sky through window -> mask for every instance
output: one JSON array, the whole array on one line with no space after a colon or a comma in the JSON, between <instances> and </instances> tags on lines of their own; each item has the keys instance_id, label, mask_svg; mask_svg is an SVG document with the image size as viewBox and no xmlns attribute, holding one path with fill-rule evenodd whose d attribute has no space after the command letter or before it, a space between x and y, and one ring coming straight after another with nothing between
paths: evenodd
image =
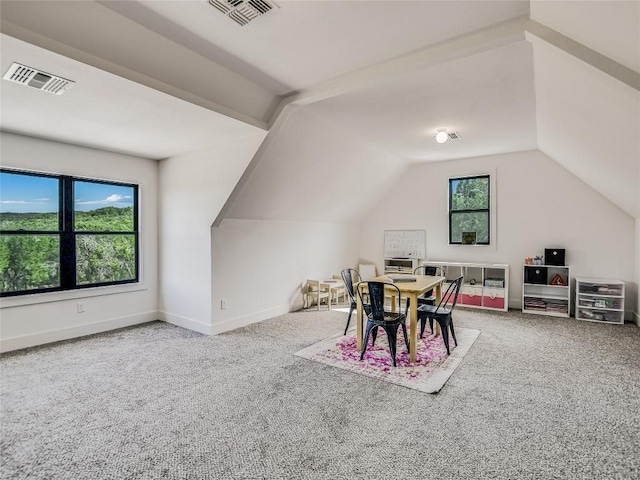
<instances>
[{"instance_id":1,"label":"sky through window","mask_svg":"<svg viewBox=\"0 0 640 480\"><path fill-rule=\"evenodd\" d=\"M36 213L57 212L59 203L59 182L56 178L0 172L0 212L9 213ZM75 210L82 211L89 211L110 206L121 208L133 206L133 187L89 182L75 181Z\"/></svg>"}]
</instances>

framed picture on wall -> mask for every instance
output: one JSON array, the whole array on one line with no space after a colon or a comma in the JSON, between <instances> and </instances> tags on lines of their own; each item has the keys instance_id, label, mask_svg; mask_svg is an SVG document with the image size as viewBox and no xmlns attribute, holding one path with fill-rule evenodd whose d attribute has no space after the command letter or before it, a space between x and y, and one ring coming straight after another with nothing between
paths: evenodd
<instances>
[{"instance_id":1,"label":"framed picture on wall","mask_svg":"<svg viewBox=\"0 0 640 480\"><path fill-rule=\"evenodd\" d=\"M475 245L476 243L476 233L475 231L473 232L462 232L462 244L465 245Z\"/></svg>"}]
</instances>

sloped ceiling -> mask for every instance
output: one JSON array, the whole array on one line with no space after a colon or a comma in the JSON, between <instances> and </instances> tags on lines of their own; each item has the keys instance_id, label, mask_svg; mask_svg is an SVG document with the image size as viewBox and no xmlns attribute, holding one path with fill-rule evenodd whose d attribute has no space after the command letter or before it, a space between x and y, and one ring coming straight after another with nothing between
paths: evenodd
<instances>
[{"instance_id":1,"label":"sloped ceiling","mask_svg":"<svg viewBox=\"0 0 640 480\"><path fill-rule=\"evenodd\" d=\"M337 125L307 109L297 108L287 116L278 135L274 137L256 167L228 212L227 218L270 220L344 222L357 218L370 208L369 199L376 198L400 177L406 167L405 162L355 137Z\"/></svg>"},{"instance_id":2,"label":"sloped ceiling","mask_svg":"<svg viewBox=\"0 0 640 480\"><path fill-rule=\"evenodd\" d=\"M0 12L2 32L6 34L108 72L128 79L150 88L256 126L264 128L277 101L276 94L263 86L162 35L146 28L100 3L92 1L42 1L35 0L25 1L3 0ZM178 10L184 2L172 2Z\"/></svg>"},{"instance_id":3,"label":"sloped ceiling","mask_svg":"<svg viewBox=\"0 0 640 480\"><path fill-rule=\"evenodd\" d=\"M508 45L434 65L376 84L372 87L359 89L312 104L308 108L318 115L340 124L341 128L397 158L409 161L436 161L467 157L536 149L535 103L532 50L531 45L523 39ZM458 132L462 138L439 145L433 140L439 127Z\"/></svg>"},{"instance_id":4,"label":"sloped ceiling","mask_svg":"<svg viewBox=\"0 0 640 480\"><path fill-rule=\"evenodd\" d=\"M304 106L300 106L279 126L270 146L258 157L255 169L233 198L225 218L284 220L347 221L362 216L412 163L536 149L532 48L528 42L522 40L501 48L482 52L425 68L384 81L376 81L372 87L357 89ZM439 125L463 132L461 140L437 144L433 137Z\"/></svg>"},{"instance_id":5,"label":"sloped ceiling","mask_svg":"<svg viewBox=\"0 0 640 480\"><path fill-rule=\"evenodd\" d=\"M366 183L379 187L412 162L435 161L539 148L631 215L640 217L638 132L638 88L624 82L599 64L551 42L537 31L525 35L530 4L526 1L450 2L281 2L280 9L243 28L234 24L202 0L154 2L146 1L2 1L2 32L185 101L262 128L278 120L219 217L313 219L317 221L345 221L355 217L361 207L341 208L343 180L331 181L348 171L346 183L353 186L353 172L367 172ZM639 2L543 2L531 2L531 20L575 41L638 76L640 8ZM456 130L463 139L438 146L432 140L436 128ZM305 198L324 198L325 207L312 207L313 218L300 206ZM380 194L380 189L363 189L357 202L363 206ZM392 168L367 168L366 158L384 159ZM600 132L613 126L616 131L615 144L604 141ZM13 114L3 106L3 122Z\"/></svg>"},{"instance_id":6,"label":"sloped ceiling","mask_svg":"<svg viewBox=\"0 0 640 480\"><path fill-rule=\"evenodd\" d=\"M224 52L230 53L236 58L232 68L250 78L260 72L261 85L276 85L279 96L310 88L320 83L475 30L480 30L519 17L529 15L528 1L446 1L289 1L275 2L280 8L245 27L239 27L207 4L207 0L187 1L156 1L126 2L115 0L100 3L133 19L145 27L197 51L204 45L212 45L215 51L202 54L221 64L232 61Z\"/></svg>"},{"instance_id":7,"label":"sloped ceiling","mask_svg":"<svg viewBox=\"0 0 640 480\"><path fill-rule=\"evenodd\" d=\"M577 2L572 6L559 2L560 18L567 15L572 19L566 31L580 38L590 37L584 33L598 25L598 32L590 38L589 46L578 46L580 55L547 42L544 36L527 33L528 43L515 39L494 49L460 57L452 53L450 59L384 79L377 78L372 87L363 81L359 88L353 88L351 78L345 78L343 85L330 85L326 97L322 86L309 90L307 108L319 117L339 125L341 130L395 157L397 162L435 161L539 148L631 216L640 218L640 103L638 75L635 69L618 76L620 66L636 66L633 60L640 47L638 39L640 27L639 3L632 5L607 2ZM249 189L239 194L245 214L266 200L259 190ZM463 139L436 146L432 138L439 126L459 132ZM321 182L301 177L308 193L329 192ZM544 13L562 24L553 14L553 2L544 2ZM611 41L611 33L619 27L623 41ZM599 55L614 53L617 60L595 58ZM309 139L319 133L310 128L304 135ZM267 155L259 160L268 164L275 160ZM280 195L290 187L281 182ZM316 219L330 220L319 211ZM240 212L232 208L228 213L232 217ZM277 177L270 180L278 185Z\"/></svg>"},{"instance_id":8,"label":"sloped ceiling","mask_svg":"<svg viewBox=\"0 0 640 480\"><path fill-rule=\"evenodd\" d=\"M62 96L52 95L26 86L5 81L1 82L0 95L1 100L0 123L3 130L74 144L158 160L190 152L200 151L262 130L235 119L166 94L69 58L2 34L0 64L1 71L5 73L14 60L76 82Z\"/></svg>"},{"instance_id":9,"label":"sloped ceiling","mask_svg":"<svg viewBox=\"0 0 640 480\"><path fill-rule=\"evenodd\" d=\"M640 73L640 4L636 1L549 1L531 1L530 13L531 19L541 23L604 55Z\"/></svg>"},{"instance_id":10,"label":"sloped ceiling","mask_svg":"<svg viewBox=\"0 0 640 480\"><path fill-rule=\"evenodd\" d=\"M544 42L533 39L535 50L538 133L538 148L632 216L640 219L640 92Z\"/></svg>"},{"instance_id":11,"label":"sloped ceiling","mask_svg":"<svg viewBox=\"0 0 640 480\"><path fill-rule=\"evenodd\" d=\"M635 218L640 218L640 91L533 35L529 37L534 47L537 131L538 148ZM532 2L531 11L532 19L544 24L636 72L640 71L640 2Z\"/></svg>"}]
</instances>

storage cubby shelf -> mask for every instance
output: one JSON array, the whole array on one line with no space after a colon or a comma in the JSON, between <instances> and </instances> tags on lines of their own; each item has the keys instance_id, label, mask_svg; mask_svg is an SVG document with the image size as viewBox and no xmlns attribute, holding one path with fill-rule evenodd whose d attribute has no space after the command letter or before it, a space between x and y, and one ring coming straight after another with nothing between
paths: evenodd
<instances>
[{"instance_id":1,"label":"storage cubby shelf","mask_svg":"<svg viewBox=\"0 0 640 480\"><path fill-rule=\"evenodd\" d=\"M423 261L420 265L443 267L448 283L460 276L464 276L464 281L459 294L458 305L465 307L470 307L491 310L508 311L509 264L472 263L437 261ZM469 283L473 279L476 283Z\"/></svg>"},{"instance_id":2,"label":"storage cubby shelf","mask_svg":"<svg viewBox=\"0 0 640 480\"><path fill-rule=\"evenodd\" d=\"M533 265L525 264L523 267L523 280L522 311L526 313L559 317L570 317L571 293L571 279L569 266L544 265ZM560 276L566 285L556 285L551 283L556 275Z\"/></svg>"}]
</instances>

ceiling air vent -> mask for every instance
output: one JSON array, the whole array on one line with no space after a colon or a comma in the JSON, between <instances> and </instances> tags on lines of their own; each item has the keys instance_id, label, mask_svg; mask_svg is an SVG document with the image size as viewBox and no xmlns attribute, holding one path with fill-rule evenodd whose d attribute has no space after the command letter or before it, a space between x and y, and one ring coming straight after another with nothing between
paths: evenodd
<instances>
[{"instance_id":1,"label":"ceiling air vent","mask_svg":"<svg viewBox=\"0 0 640 480\"><path fill-rule=\"evenodd\" d=\"M455 140L460 139L460 135L456 132L447 132L447 136L448 135L450 139Z\"/></svg>"},{"instance_id":2,"label":"ceiling air vent","mask_svg":"<svg viewBox=\"0 0 640 480\"><path fill-rule=\"evenodd\" d=\"M13 82L29 86L56 95L61 95L75 82L19 64L14 62L10 67L3 77L3 79Z\"/></svg>"},{"instance_id":3,"label":"ceiling air vent","mask_svg":"<svg viewBox=\"0 0 640 480\"><path fill-rule=\"evenodd\" d=\"M253 20L278 8L274 3L263 0L209 0L209 4L224 14L229 18L242 26L246 25Z\"/></svg>"}]
</instances>

